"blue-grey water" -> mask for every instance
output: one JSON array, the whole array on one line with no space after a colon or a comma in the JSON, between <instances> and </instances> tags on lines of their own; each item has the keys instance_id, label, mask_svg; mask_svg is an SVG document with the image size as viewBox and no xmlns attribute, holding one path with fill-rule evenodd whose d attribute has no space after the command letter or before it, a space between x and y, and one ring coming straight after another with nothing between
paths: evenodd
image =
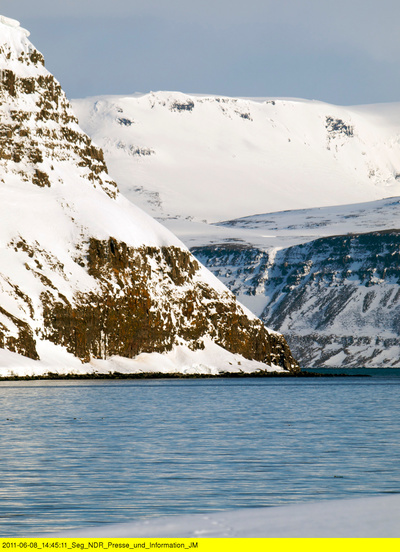
<instances>
[{"instance_id":1,"label":"blue-grey water","mask_svg":"<svg viewBox=\"0 0 400 552\"><path fill-rule=\"evenodd\" d=\"M129 521L152 516L208 512L227 509L270 506L326 499L367 496L400 492L400 377L290 379L272 378L237 379L7 382L0 383L0 537L24 536L63 529Z\"/></svg>"}]
</instances>

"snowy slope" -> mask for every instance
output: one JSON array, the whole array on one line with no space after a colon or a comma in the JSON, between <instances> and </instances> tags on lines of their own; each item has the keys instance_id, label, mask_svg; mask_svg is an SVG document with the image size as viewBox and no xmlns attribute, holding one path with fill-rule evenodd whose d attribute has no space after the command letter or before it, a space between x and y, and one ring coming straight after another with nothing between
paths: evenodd
<instances>
[{"instance_id":1,"label":"snowy slope","mask_svg":"<svg viewBox=\"0 0 400 552\"><path fill-rule=\"evenodd\" d=\"M210 224L181 219L171 219L163 222L191 249L204 246L230 243L244 246L255 247L269 251L304 243L323 237L356 233L372 232L378 230L397 228L400 222L400 197L392 197L375 201L352 204L263 213Z\"/></svg>"},{"instance_id":2,"label":"snowy slope","mask_svg":"<svg viewBox=\"0 0 400 552\"><path fill-rule=\"evenodd\" d=\"M128 197L156 217L192 217L197 221L213 222L273 211L355 203L400 195L400 103L385 106L341 107L313 101L285 99L240 99L223 97L186 95L178 92L157 92L144 95L96 97L73 101L74 109L83 128L104 151L110 171Z\"/></svg>"},{"instance_id":3,"label":"snowy slope","mask_svg":"<svg viewBox=\"0 0 400 552\"><path fill-rule=\"evenodd\" d=\"M12 353L20 353L34 362L39 358L58 364L60 370L69 370L77 365L70 355L87 362L112 356L133 358L141 353L174 351L181 346L186 366L192 352L207 345L222 347L226 354L220 356L222 364L230 366L228 359L240 366L240 358L232 358L237 354L248 359L274 363L274 341L284 339L266 329L251 313L237 303L231 293L209 272L197 263L179 239L120 194L114 180L110 178L103 153L78 126L77 120L58 82L45 68L43 57L28 40L28 34L16 21L1 17L0 25L0 345L5 351L6 361L16 365L19 373L32 372L32 365L25 359L16 360ZM260 350L252 334L257 328L266 337ZM233 317L228 327L218 323L220 314L227 323ZM253 354L257 347L259 351L257 360Z\"/></svg>"}]
</instances>

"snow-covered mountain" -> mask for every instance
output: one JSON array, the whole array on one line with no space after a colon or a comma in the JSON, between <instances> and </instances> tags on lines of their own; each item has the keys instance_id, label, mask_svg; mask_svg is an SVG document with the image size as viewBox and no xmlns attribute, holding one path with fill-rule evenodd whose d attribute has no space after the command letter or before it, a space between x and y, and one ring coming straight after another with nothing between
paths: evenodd
<instances>
[{"instance_id":1,"label":"snow-covered mountain","mask_svg":"<svg viewBox=\"0 0 400 552\"><path fill-rule=\"evenodd\" d=\"M183 240L196 256L235 293L244 304L274 329L284 332L294 353L304 366L400 366L400 333L398 322L400 291L397 270L399 242L397 231L381 232L399 228L400 197L400 104L344 107L293 99L238 99L159 92L129 97L100 97L74 101L74 106L84 128L103 149L111 172L127 195L160 219Z\"/></svg>"},{"instance_id":2,"label":"snow-covered mountain","mask_svg":"<svg viewBox=\"0 0 400 552\"><path fill-rule=\"evenodd\" d=\"M191 217L195 220L213 222L273 211L345 204L379 199L400 194L400 104L350 108L303 100L265 99L256 100L187 95L175 92L158 92L140 96L122 97L99 97L73 101L74 110L83 128L104 151L110 171L127 197L158 218Z\"/></svg>"},{"instance_id":3,"label":"snow-covered mountain","mask_svg":"<svg viewBox=\"0 0 400 552\"><path fill-rule=\"evenodd\" d=\"M279 370L296 370L297 366L282 336L266 329L212 274L198 263L179 239L123 196L109 174L102 152L82 130L58 82L45 68L43 57L28 40L28 33L14 20L0 17L0 335L0 375L64 371L74 372L156 370L161 371L175 360L174 370L202 372L267 370L274 366ZM140 358L141 362L133 364L123 359ZM155 358L155 369L149 357Z\"/></svg>"}]
</instances>

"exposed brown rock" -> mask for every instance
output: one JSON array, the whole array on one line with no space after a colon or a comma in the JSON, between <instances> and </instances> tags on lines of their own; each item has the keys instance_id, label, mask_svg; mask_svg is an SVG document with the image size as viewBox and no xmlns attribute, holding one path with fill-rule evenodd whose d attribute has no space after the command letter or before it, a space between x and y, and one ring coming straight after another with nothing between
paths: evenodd
<instances>
[{"instance_id":1,"label":"exposed brown rock","mask_svg":"<svg viewBox=\"0 0 400 552\"><path fill-rule=\"evenodd\" d=\"M12 325L16 327L18 334L17 336L13 335L5 325L0 323L0 347L20 354L35 360L39 359L36 349L36 343L31 329L28 324L22 321L8 312L0 306L0 313L11 321Z\"/></svg>"},{"instance_id":2,"label":"exposed brown rock","mask_svg":"<svg viewBox=\"0 0 400 552\"><path fill-rule=\"evenodd\" d=\"M76 160L77 164L86 170L86 178L95 185L99 185L110 197L115 198L118 192L117 184L106 176L108 172L102 150L94 146L88 136L81 131L77 125L78 121L74 115L60 85L51 74L39 74L37 78L20 77L7 68L0 72L0 106L3 101L8 104L7 117L2 117L0 132L0 160L12 160L16 163L26 163L41 164L46 157L52 160ZM21 53L20 62L44 65L42 55L35 51L27 53ZM13 109L14 105L23 95L27 100L26 105L32 105L30 110ZM50 181L43 184L44 180L36 172L33 177L26 172L27 179L38 185L51 185ZM3 47L0 52L7 56L13 55ZM56 128L51 124L49 130L49 123L56 123Z\"/></svg>"},{"instance_id":3,"label":"exposed brown rock","mask_svg":"<svg viewBox=\"0 0 400 552\"><path fill-rule=\"evenodd\" d=\"M44 172L37 169L36 170L32 180L35 185L42 187L50 187L51 183L50 182L49 176Z\"/></svg>"},{"instance_id":4,"label":"exposed brown rock","mask_svg":"<svg viewBox=\"0 0 400 552\"><path fill-rule=\"evenodd\" d=\"M241 354L246 358L280 366L294 372L298 368L283 337L269 332L259 320L248 318L233 296L228 293L222 297L212 288L194 279L199 266L189 252L175 247L157 248L153 247L131 248L111 237L108 241L90 240L87 257L89 273L100 282L99 293L77 294L74 306L65 300L55 299L53 294L49 293L43 295L45 325L44 338L66 347L68 351L86 362L90 357L101 358L112 355L118 355L131 358L143 352L160 352L170 350L180 337L195 350L204 347L202 338L207 334L217 343L229 351ZM152 268L153 259L160 268L156 273Z\"/></svg>"}]
</instances>

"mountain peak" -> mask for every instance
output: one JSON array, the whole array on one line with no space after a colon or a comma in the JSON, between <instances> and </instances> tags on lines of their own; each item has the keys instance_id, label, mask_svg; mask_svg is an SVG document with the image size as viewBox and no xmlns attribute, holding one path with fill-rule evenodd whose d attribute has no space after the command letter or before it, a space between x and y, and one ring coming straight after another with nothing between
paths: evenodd
<instances>
[{"instance_id":1,"label":"mountain peak","mask_svg":"<svg viewBox=\"0 0 400 552\"><path fill-rule=\"evenodd\" d=\"M44 59L27 38L29 33L20 27L17 21L2 17L0 39L0 165L5 175L16 174L23 176L24 181L42 187L51 187L60 184L60 172L55 169L56 164L65 163L69 164L74 159L79 173L95 187L100 186L110 197L117 197L117 186L109 177L102 153L81 130L70 105L59 83L44 67Z\"/></svg>"},{"instance_id":2,"label":"mountain peak","mask_svg":"<svg viewBox=\"0 0 400 552\"><path fill-rule=\"evenodd\" d=\"M0 24L10 28L16 29L25 36L28 37L30 36L30 32L20 26L20 22L14 19L6 17L7 16L0 15Z\"/></svg>"}]
</instances>

